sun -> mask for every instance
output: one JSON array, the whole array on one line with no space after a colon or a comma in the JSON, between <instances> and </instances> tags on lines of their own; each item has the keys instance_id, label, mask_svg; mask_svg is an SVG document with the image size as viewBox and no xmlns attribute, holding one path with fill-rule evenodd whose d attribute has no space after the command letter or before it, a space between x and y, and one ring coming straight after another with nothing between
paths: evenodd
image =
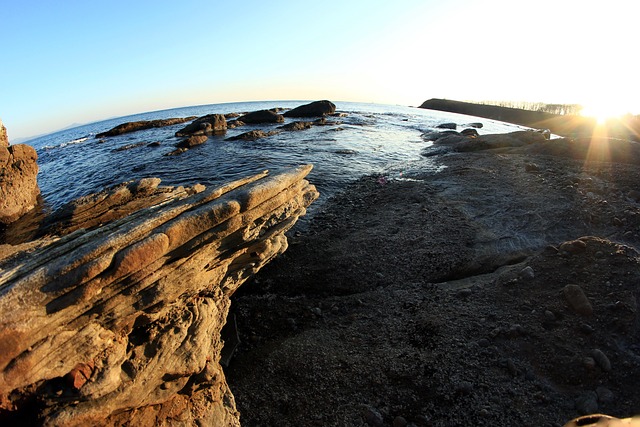
<instances>
[{"instance_id":1,"label":"sun","mask_svg":"<svg viewBox=\"0 0 640 427\"><path fill-rule=\"evenodd\" d=\"M598 124L603 124L612 119L618 118L628 113L628 110L619 104L613 105L605 102L588 104L584 105L580 113L582 116L595 118Z\"/></svg>"}]
</instances>

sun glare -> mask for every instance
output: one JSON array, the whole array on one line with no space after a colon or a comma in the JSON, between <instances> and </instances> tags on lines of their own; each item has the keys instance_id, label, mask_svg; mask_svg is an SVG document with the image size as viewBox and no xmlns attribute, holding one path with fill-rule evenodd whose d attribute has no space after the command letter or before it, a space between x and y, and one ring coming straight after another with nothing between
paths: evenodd
<instances>
[{"instance_id":1,"label":"sun glare","mask_svg":"<svg viewBox=\"0 0 640 427\"><path fill-rule=\"evenodd\" d=\"M612 106L605 103L601 103L597 104L588 105L584 106L580 113L582 116L595 118L598 124L604 124L608 120L622 116L627 112L618 106Z\"/></svg>"}]
</instances>

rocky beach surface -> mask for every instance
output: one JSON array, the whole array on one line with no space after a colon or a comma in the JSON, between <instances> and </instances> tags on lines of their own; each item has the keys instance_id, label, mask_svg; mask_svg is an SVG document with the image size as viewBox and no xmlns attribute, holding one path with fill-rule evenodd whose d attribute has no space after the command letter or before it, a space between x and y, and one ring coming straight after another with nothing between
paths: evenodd
<instances>
[{"instance_id":1,"label":"rocky beach surface","mask_svg":"<svg viewBox=\"0 0 640 427\"><path fill-rule=\"evenodd\" d=\"M244 423L255 426L280 425L428 426L483 425L561 426L576 416L600 412L622 418L639 414L640 343L638 309L640 286L640 195L635 186L640 178L637 144L612 140L591 149L572 140L551 140L523 134L504 137L471 138L439 158L445 169L396 181L384 176L365 177L333 199L313 221L308 231L295 236L288 251L235 294L232 310L239 326L241 344L226 373ZM628 151L623 163L593 158L593 153Z\"/></svg>"},{"instance_id":2,"label":"rocky beach surface","mask_svg":"<svg viewBox=\"0 0 640 427\"><path fill-rule=\"evenodd\" d=\"M446 123L423 135L425 166L404 174L365 176L329 200L304 224L294 225L319 194L305 178L312 166L250 176L220 186L164 187L154 177L120 184L69 203L48 216L30 233L4 234L15 238L0 247L0 422L23 425L90 425L405 426L496 425L561 426L576 416L601 412L622 418L640 414L640 341L638 307L640 292L640 143L608 138L549 139L548 133L529 131L479 136L480 121L458 132L456 123ZM253 120L280 127L284 117L318 117L240 139L269 138L269 132L306 129L326 122L325 116L336 114L333 103L322 101L285 112L266 110L234 116L212 115L200 117L176 133L185 138L177 150L186 150L206 142L208 136ZM17 159L15 153L30 149L9 145L0 125L0 150L5 150L0 191L10 191L27 170L35 183L36 156ZM12 206L3 225L8 231L21 226ZM127 132L167 123L141 122L120 127ZM22 193L38 195L37 184L20 187ZM23 215L39 203L31 198L24 202Z\"/></svg>"}]
</instances>

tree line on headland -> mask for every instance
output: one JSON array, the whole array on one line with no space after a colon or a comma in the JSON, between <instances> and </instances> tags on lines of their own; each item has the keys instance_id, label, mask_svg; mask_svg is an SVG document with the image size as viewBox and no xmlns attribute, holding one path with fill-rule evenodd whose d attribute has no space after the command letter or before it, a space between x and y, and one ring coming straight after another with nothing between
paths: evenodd
<instances>
[{"instance_id":1,"label":"tree line on headland","mask_svg":"<svg viewBox=\"0 0 640 427\"><path fill-rule=\"evenodd\" d=\"M603 136L640 141L640 116L627 115L619 118L612 118L600 125L595 118L578 115L581 106L573 104L512 103L508 102L490 102L497 105L489 105L489 103L475 103L433 98L426 101L419 108L423 108L451 112L498 120L530 127L548 129L555 134L568 137L579 137L597 134Z\"/></svg>"}]
</instances>

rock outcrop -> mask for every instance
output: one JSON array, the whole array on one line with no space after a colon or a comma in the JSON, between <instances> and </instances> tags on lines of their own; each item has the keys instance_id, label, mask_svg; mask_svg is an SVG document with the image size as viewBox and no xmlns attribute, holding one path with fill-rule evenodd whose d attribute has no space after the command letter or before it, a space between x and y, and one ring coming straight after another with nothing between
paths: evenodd
<instances>
[{"instance_id":1,"label":"rock outcrop","mask_svg":"<svg viewBox=\"0 0 640 427\"><path fill-rule=\"evenodd\" d=\"M337 107L333 103L327 100L323 100L321 101L316 101L300 106L288 111L283 114L286 117L296 118L305 117L319 117L335 113Z\"/></svg>"},{"instance_id":2,"label":"rock outcrop","mask_svg":"<svg viewBox=\"0 0 640 427\"><path fill-rule=\"evenodd\" d=\"M183 123L188 121L195 120L194 116L190 117L182 118L173 118L156 120L146 121L139 121L123 123L105 132L97 134L95 138L110 137L152 128L156 128L170 126Z\"/></svg>"},{"instance_id":3,"label":"rock outcrop","mask_svg":"<svg viewBox=\"0 0 640 427\"><path fill-rule=\"evenodd\" d=\"M0 263L0 419L7 424L86 425L197 425L220 426L239 425L237 410L219 363L223 343L219 333L226 320L231 294L249 277L288 247L285 233L319 194L305 179L312 166L305 166L273 175L264 173L185 197L166 201L154 199L153 205L89 231L83 228L65 236L44 239L28 252L6 253ZM151 195L158 190L156 181L140 184ZM126 198L131 191L128 186L120 189ZM103 200L115 200L117 191Z\"/></svg>"},{"instance_id":4,"label":"rock outcrop","mask_svg":"<svg viewBox=\"0 0 640 427\"><path fill-rule=\"evenodd\" d=\"M6 129L2 123L1 119L0 122L0 147L8 147L9 145L8 136L6 130Z\"/></svg>"},{"instance_id":5,"label":"rock outcrop","mask_svg":"<svg viewBox=\"0 0 640 427\"><path fill-rule=\"evenodd\" d=\"M227 128L227 122L225 116L221 114L210 114L196 119L191 123L174 134L179 137L183 136L200 135L209 135L209 134L225 132Z\"/></svg>"},{"instance_id":6,"label":"rock outcrop","mask_svg":"<svg viewBox=\"0 0 640 427\"><path fill-rule=\"evenodd\" d=\"M37 162L37 154L34 148L25 144L9 145L6 130L0 121L0 224L7 224L15 221L36 206L40 192L37 182L38 167Z\"/></svg>"},{"instance_id":7,"label":"rock outcrop","mask_svg":"<svg viewBox=\"0 0 640 427\"><path fill-rule=\"evenodd\" d=\"M260 110L258 111L251 112L241 116L237 120L246 124L253 124L276 123L283 123L284 121L283 116L271 110Z\"/></svg>"}]
</instances>

